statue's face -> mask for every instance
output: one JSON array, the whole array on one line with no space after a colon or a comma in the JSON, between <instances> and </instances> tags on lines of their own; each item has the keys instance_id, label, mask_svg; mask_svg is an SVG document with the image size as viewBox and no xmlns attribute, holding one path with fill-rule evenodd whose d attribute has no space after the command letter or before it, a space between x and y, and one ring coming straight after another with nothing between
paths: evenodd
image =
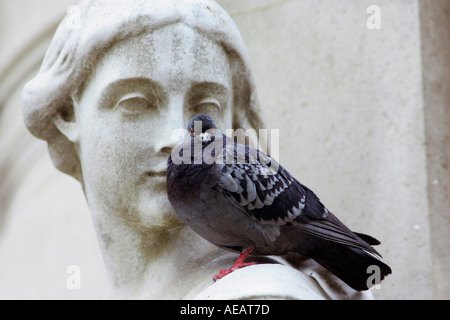
<instances>
[{"instance_id":1,"label":"statue's face","mask_svg":"<svg viewBox=\"0 0 450 320\"><path fill-rule=\"evenodd\" d=\"M190 118L197 113L206 113L212 116L219 128L231 128L231 104L232 98L230 65L222 47L182 24L165 27L152 32L117 43L107 50L90 76L75 107L75 119L79 132L79 149L87 200L92 211L114 211L122 217L145 227L178 225L180 221L173 211L166 195L166 174L167 160L172 147L178 142L172 139L172 132L176 129L184 129Z\"/></svg>"}]
</instances>

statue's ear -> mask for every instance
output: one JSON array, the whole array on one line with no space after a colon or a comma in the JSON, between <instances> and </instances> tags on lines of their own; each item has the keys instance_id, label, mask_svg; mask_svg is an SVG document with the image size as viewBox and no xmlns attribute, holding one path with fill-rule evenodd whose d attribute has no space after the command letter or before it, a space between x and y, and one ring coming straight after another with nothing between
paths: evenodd
<instances>
[{"instance_id":1,"label":"statue's ear","mask_svg":"<svg viewBox=\"0 0 450 320\"><path fill-rule=\"evenodd\" d=\"M57 113L53 120L54 124L63 135L67 137L68 140L74 143L79 142L79 137L80 135L78 122L76 120L75 112L72 105Z\"/></svg>"}]
</instances>

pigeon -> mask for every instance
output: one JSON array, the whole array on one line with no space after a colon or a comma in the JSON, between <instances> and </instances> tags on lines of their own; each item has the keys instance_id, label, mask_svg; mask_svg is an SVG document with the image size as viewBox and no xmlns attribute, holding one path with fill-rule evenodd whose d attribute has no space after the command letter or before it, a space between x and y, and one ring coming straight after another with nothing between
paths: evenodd
<instances>
[{"instance_id":1,"label":"pigeon","mask_svg":"<svg viewBox=\"0 0 450 320\"><path fill-rule=\"evenodd\" d=\"M374 283L368 280L372 273L368 272L377 267L379 282L392 272L390 267L382 261L382 256L371 246L381 244L377 239L365 234L353 232L325 207L313 191L301 183L269 155L256 148L237 143L231 138L222 133L208 114L197 114L188 122L186 136L172 151L168 159L167 180L168 199L178 216L199 235L218 247L240 254L235 264L229 270L221 270L212 279L219 280L237 269L255 264L245 261L249 255L261 256L274 255L299 254L313 259L352 288L358 291L368 290Z\"/></svg>"}]
</instances>

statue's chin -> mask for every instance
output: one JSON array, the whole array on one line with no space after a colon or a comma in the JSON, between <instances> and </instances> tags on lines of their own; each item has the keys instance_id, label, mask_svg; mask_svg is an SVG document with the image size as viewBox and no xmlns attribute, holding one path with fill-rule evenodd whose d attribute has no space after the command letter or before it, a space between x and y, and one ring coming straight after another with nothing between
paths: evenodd
<instances>
[{"instance_id":1,"label":"statue's chin","mask_svg":"<svg viewBox=\"0 0 450 320\"><path fill-rule=\"evenodd\" d=\"M183 225L184 224L175 212L167 198L167 194L156 194L150 198L150 197L145 198L140 201L138 209L138 214L139 218L137 222L141 227L146 228L171 228Z\"/></svg>"}]
</instances>

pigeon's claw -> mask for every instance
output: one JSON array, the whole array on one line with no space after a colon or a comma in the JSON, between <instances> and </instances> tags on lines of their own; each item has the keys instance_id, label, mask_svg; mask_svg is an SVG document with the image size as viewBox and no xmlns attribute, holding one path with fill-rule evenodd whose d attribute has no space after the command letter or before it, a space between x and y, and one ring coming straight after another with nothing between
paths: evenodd
<instances>
[{"instance_id":1,"label":"pigeon's claw","mask_svg":"<svg viewBox=\"0 0 450 320\"><path fill-rule=\"evenodd\" d=\"M238 258L234 264L230 269L226 270L221 270L220 269L219 274L213 276L213 280L215 281L221 279L227 275L238 269L257 264L254 262L244 262L248 256L253 251L253 247L243 251Z\"/></svg>"}]
</instances>

